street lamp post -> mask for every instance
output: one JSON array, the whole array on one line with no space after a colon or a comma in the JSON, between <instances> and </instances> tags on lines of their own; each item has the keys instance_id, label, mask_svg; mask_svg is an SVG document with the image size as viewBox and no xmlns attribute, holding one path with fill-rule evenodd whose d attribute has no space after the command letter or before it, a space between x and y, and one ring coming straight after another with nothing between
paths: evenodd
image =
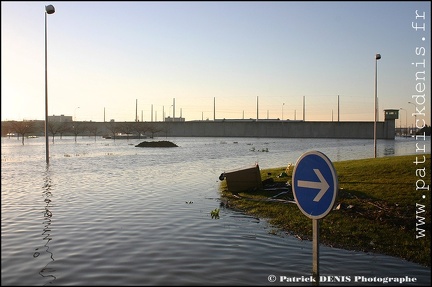
<instances>
[{"instance_id":1,"label":"street lamp post","mask_svg":"<svg viewBox=\"0 0 432 287\"><path fill-rule=\"evenodd\" d=\"M284 120L283 111L284 113L284 107L285 103L283 103L282 108L282 120Z\"/></svg>"},{"instance_id":2,"label":"street lamp post","mask_svg":"<svg viewBox=\"0 0 432 287\"><path fill-rule=\"evenodd\" d=\"M47 74L47 14L52 14L56 11L53 5L48 5L46 6L45 7L45 130L46 150L46 163L49 164L49 148L48 129L48 95Z\"/></svg>"},{"instance_id":3,"label":"street lamp post","mask_svg":"<svg viewBox=\"0 0 432 287\"><path fill-rule=\"evenodd\" d=\"M417 111L417 106L416 104L412 102L408 102L409 104L413 104L415 107L414 118L415 116L414 129L414 133L416 136L417 128L417 124L416 119L417 113L416 115Z\"/></svg>"},{"instance_id":4,"label":"street lamp post","mask_svg":"<svg viewBox=\"0 0 432 287\"><path fill-rule=\"evenodd\" d=\"M407 110L402 108L399 109L405 111L405 123L406 121L405 126L405 131L406 129L405 133L406 133L405 135L407 135L407 114Z\"/></svg>"},{"instance_id":5,"label":"street lamp post","mask_svg":"<svg viewBox=\"0 0 432 287\"><path fill-rule=\"evenodd\" d=\"M74 111L74 121L76 121L76 110L80 108L81 107L76 107Z\"/></svg>"},{"instance_id":6,"label":"street lamp post","mask_svg":"<svg viewBox=\"0 0 432 287\"><path fill-rule=\"evenodd\" d=\"M374 105L374 156L376 159L377 155L377 145L376 147L377 141L377 61L382 58L380 54L376 54L375 57L375 86Z\"/></svg>"}]
</instances>

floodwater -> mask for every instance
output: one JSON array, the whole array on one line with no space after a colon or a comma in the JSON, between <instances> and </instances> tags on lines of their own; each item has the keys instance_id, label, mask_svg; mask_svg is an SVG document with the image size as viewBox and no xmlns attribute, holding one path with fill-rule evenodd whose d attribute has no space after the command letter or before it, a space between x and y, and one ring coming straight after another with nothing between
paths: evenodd
<instances>
[{"instance_id":1,"label":"floodwater","mask_svg":"<svg viewBox=\"0 0 432 287\"><path fill-rule=\"evenodd\" d=\"M122 285L150 286L163 285L298 285L311 286L309 281L312 271L312 242L299 240L272 227L265 220L252 217L220 206L219 193L219 176L223 171L259 164L261 169L286 166L294 162L306 151L317 150L327 155L332 162L373 157L373 140L240 138L162 138L178 144L177 148L138 148L134 146L144 140L110 140L99 138L78 137L76 143L73 137L66 137L50 142L50 165L45 164L45 138L25 139L25 145L15 138L1 138L2 167L1 172L1 217L2 231L1 246L2 268L1 284L18 286L71 285L117 286ZM396 258L377 254L349 251L320 245L320 265L321 285L391 285L382 282L390 278L414 282L394 285L430 285L430 268ZM416 154L416 141L412 138L397 138L393 140L378 140L378 157ZM219 219L211 218L210 211L221 207ZM426 138L426 145L430 154L430 138Z\"/></svg>"}]
</instances>

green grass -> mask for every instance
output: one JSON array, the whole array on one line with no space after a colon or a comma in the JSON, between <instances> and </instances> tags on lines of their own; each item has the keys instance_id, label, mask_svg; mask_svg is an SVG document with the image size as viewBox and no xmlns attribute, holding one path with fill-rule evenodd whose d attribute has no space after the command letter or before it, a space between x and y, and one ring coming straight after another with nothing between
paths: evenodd
<instances>
[{"instance_id":1,"label":"green grass","mask_svg":"<svg viewBox=\"0 0 432 287\"><path fill-rule=\"evenodd\" d=\"M379 253L401 258L426 266L431 266L431 219L430 215L431 209L430 191L416 190L416 180L424 180L427 186L431 184L430 154L427 154L425 164L414 164L417 155L387 157L337 162L333 163L338 176L339 186L339 193L334 207L341 205L340 209L331 211L326 217L320 220L320 244L351 250ZM264 190L238 193L234 194L227 190L226 181L222 181L220 187L222 200L228 207L240 210L248 214L267 219L269 223L282 231L302 239L312 240L312 220L304 215L293 201L293 195L289 193L280 198L288 201L282 202L265 200L279 193ZM262 179L271 178L276 182L291 182L293 167L287 171L287 177L277 177L287 168L281 167L261 170ZM417 226L425 230L425 236L415 239L419 233L416 229L416 213L417 209L416 203L424 205L425 211L417 214L425 218L425 224ZM423 154L418 154L419 159L423 159ZM424 193L426 199L421 198Z\"/></svg>"}]
</instances>

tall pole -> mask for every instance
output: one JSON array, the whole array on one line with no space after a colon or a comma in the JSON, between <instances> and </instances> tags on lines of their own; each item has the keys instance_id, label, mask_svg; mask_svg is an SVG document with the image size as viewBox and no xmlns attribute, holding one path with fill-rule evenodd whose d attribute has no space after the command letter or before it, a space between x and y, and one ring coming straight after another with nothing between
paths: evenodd
<instances>
[{"instance_id":1,"label":"tall pole","mask_svg":"<svg viewBox=\"0 0 432 287\"><path fill-rule=\"evenodd\" d=\"M399 109L405 111L405 121L406 135L408 134L407 129L407 110L406 110L402 108ZM401 128L401 132L402 134L402 130Z\"/></svg>"},{"instance_id":2,"label":"tall pole","mask_svg":"<svg viewBox=\"0 0 432 287\"><path fill-rule=\"evenodd\" d=\"M215 106L216 102L215 101L215 96L214 99L214 122L215 120Z\"/></svg>"},{"instance_id":3,"label":"tall pole","mask_svg":"<svg viewBox=\"0 0 432 287\"><path fill-rule=\"evenodd\" d=\"M403 136L402 131L402 120L400 117L399 124L399 130L400 136ZM402 109L401 107L400 109Z\"/></svg>"},{"instance_id":4,"label":"tall pole","mask_svg":"<svg viewBox=\"0 0 432 287\"><path fill-rule=\"evenodd\" d=\"M138 118L137 105L137 98L136 101L136 109L135 122L138 122Z\"/></svg>"},{"instance_id":5,"label":"tall pole","mask_svg":"<svg viewBox=\"0 0 432 287\"><path fill-rule=\"evenodd\" d=\"M376 54L375 57L375 84L374 107L374 158L378 157L377 156L377 61L382 58L380 54Z\"/></svg>"},{"instance_id":6,"label":"tall pole","mask_svg":"<svg viewBox=\"0 0 432 287\"><path fill-rule=\"evenodd\" d=\"M338 123L340 120L340 111L339 98L339 94L338 96Z\"/></svg>"},{"instance_id":7,"label":"tall pole","mask_svg":"<svg viewBox=\"0 0 432 287\"><path fill-rule=\"evenodd\" d=\"M415 106L415 110L413 114L414 114L415 119L414 126L414 133L416 136L417 128L417 123L416 119L417 113L417 106L416 104L412 102L408 102L409 104L413 104Z\"/></svg>"},{"instance_id":8,"label":"tall pole","mask_svg":"<svg viewBox=\"0 0 432 287\"><path fill-rule=\"evenodd\" d=\"M283 103L282 108L282 120L284 120L284 114L283 116L284 107L285 103Z\"/></svg>"},{"instance_id":9,"label":"tall pole","mask_svg":"<svg viewBox=\"0 0 432 287\"><path fill-rule=\"evenodd\" d=\"M305 121L305 96L303 96L303 121Z\"/></svg>"},{"instance_id":10,"label":"tall pole","mask_svg":"<svg viewBox=\"0 0 432 287\"><path fill-rule=\"evenodd\" d=\"M56 11L53 5L48 5L46 6L45 7L45 129L44 127L45 133L46 157L46 163L49 164L49 148L48 129L48 90L47 69L47 14L52 14Z\"/></svg>"},{"instance_id":11,"label":"tall pole","mask_svg":"<svg viewBox=\"0 0 432 287\"><path fill-rule=\"evenodd\" d=\"M319 223L318 219L312 219L313 237L312 247L313 251L313 266L312 275L314 280L313 285L319 285L319 234Z\"/></svg>"},{"instance_id":12,"label":"tall pole","mask_svg":"<svg viewBox=\"0 0 432 287\"><path fill-rule=\"evenodd\" d=\"M74 111L74 121L76 121L76 110L80 108L81 107L76 107Z\"/></svg>"},{"instance_id":13,"label":"tall pole","mask_svg":"<svg viewBox=\"0 0 432 287\"><path fill-rule=\"evenodd\" d=\"M49 164L49 149L48 130L48 96L47 77L47 12L45 12L45 127L44 125L45 133L46 155L46 163Z\"/></svg>"},{"instance_id":14,"label":"tall pole","mask_svg":"<svg viewBox=\"0 0 432 287\"><path fill-rule=\"evenodd\" d=\"M173 98L173 121L175 121L175 98Z\"/></svg>"},{"instance_id":15,"label":"tall pole","mask_svg":"<svg viewBox=\"0 0 432 287\"><path fill-rule=\"evenodd\" d=\"M258 102L258 95L257 97L257 103L256 101L257 109L257 118L256 118L258 122L259 115Z\"/></svg>"}]
</instances>

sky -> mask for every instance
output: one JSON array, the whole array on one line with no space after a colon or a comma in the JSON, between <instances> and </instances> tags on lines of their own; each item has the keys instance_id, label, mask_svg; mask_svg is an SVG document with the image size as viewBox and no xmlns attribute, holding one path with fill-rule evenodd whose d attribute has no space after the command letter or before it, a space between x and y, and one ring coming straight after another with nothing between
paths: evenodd
<instances>
[{"instance_id":1,"label":"sky","mask_svg":"<svg viewBox=\"0 0 432 287\"><path fill-rule=\"evenodd\" d=\"M136 121L161 121L164 116L182 116L185 120L242 119L282 119L314 121L374 121L375 79L377 80L378 120L382 122L385 109L396 109L400 111L396 126L412 126L415 119L423 119L430 126L431 26L431 5L429 1L305 2L263 1L192 2L170 1L73 2L1 1L1 120L45 120L45 5L55 6L55 13L47 15L47 73L48 115L72 116L76 121ZM375 60L378 52L382 59Z\"/></svg>"}]
</instances>

